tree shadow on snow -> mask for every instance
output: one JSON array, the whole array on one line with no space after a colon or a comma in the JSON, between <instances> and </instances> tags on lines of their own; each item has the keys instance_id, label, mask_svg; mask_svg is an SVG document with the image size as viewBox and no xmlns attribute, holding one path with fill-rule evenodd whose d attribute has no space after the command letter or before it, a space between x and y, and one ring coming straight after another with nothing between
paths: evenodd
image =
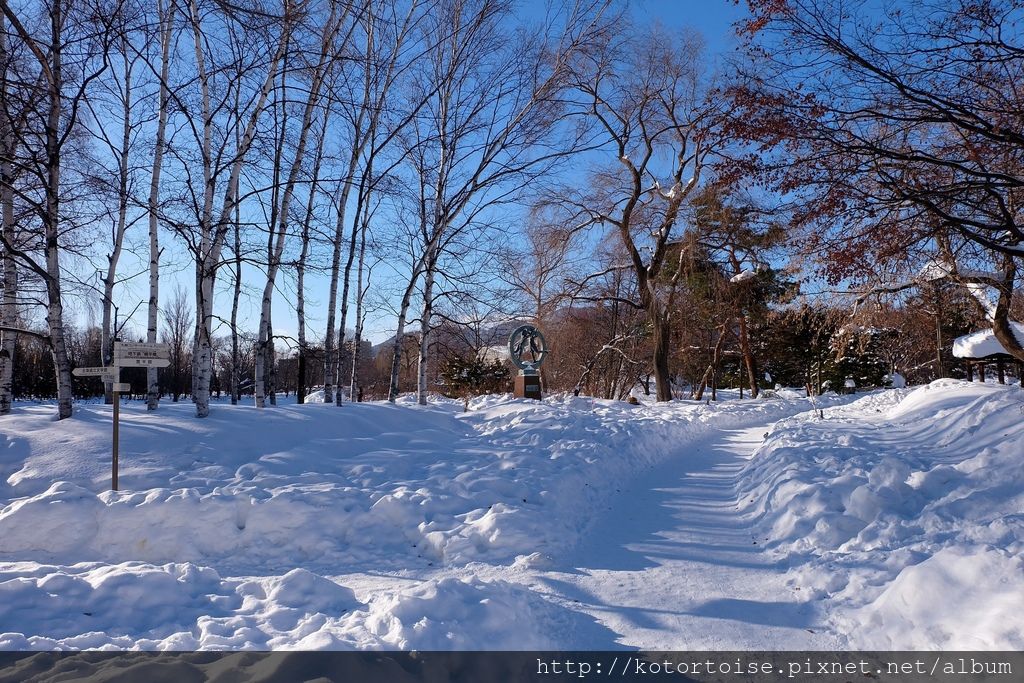
<instances>
[{"instance_id":1,"label":"tree shadow on snow","mask_svg":"<svg viewBox=\"0 0 1024 683\"><path fill-rule=\"evenodd\" d=\"M767 602L726 598L720 598L707 601L694 610L686 613L698 616L731 620L761 625L805 629L816 626L818 616L812 603L802 602Z\"/></svg>"},{"instance_id":2,"label":"tree shadow on snow","mask_svg":"<svg viewBox=\"0 0 1024 683\"><path fill-rule=\"evenodd\" d=\"M712 443L702 443L647 471L623 486L616 498L597 520L569 561L579 571L596 570L636 571L654 567L676 560L742 568L768 569L779 568L779 562L763 553L754 536L753 519L737 510L735 480L745 461L727 447Z\"/></svg>"}]
</instances>

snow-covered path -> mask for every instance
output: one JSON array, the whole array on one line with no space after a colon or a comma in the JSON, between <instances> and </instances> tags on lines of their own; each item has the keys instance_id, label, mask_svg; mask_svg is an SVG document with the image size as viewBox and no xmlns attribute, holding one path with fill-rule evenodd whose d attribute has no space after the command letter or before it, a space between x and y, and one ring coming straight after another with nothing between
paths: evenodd
<instances>
[{"instance_id":1,"label":"snow-covered path","mask_svg":"<svg viewBox=\"0 0 1024 683\"><path fill-rule=\"evenodd\" d=\"M566 560L573 571L547 573L537 578L554 593L571 601L617 635L617 645L650 649L831 649L838 646L834 637L822 631L815 608L786 583L783 572L763 551L753 535L752 520L738 513L735 486L737 474L770 428L768 424L742 429L717 430L676 457L624 485L615 503L596 520L584 543Z\"/></svg>"}]
</instances>

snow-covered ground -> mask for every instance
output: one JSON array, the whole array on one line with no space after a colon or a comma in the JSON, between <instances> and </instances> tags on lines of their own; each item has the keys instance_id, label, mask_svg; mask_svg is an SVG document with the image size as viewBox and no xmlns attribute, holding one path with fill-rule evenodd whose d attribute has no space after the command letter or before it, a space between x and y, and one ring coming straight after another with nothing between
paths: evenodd
<instances>
[{"instance_id":1,"label":"snow-covered ground","mask_svg":"<svg viewBox=\"0 0 1024 683\"><path fill-rule=\"evenodd\" d=\"M164 404L155 414L134 403L121 410L121 492L110 492L110 408L84 404L72 419L55 423L52 407L24 405L0 420L0 648L282 649L291 648L513 649L946 647L1024 647L1024 574L1020 558L1024 392L1019 389L948 381L918 389L809 400L785 391L770 399L653 405L554 396L539 403L492 396L475 400L464 414L460 402L283 406L268 410L220 405L207 420L195 420L190 404ZM947 603L932 600L937 583Z\"/></svg>"},{"instance_id":2,"label":"snow-covered ground","mask_svg":"<svg viewBox=\"0 0 1024 683\"><path fill-rule=\"evenodd\" d=\"M1024 392L1020 387L942 380L920 388L877 393L846 406L825 410L823 421L800 416L778 423L740 477L740 507L756 518L758 531L770 553L791 566L790 585L827 605L832 629L848 636L850 645L867 649L1023 649L1024 641Z\"/></svg>"}]
</instances>

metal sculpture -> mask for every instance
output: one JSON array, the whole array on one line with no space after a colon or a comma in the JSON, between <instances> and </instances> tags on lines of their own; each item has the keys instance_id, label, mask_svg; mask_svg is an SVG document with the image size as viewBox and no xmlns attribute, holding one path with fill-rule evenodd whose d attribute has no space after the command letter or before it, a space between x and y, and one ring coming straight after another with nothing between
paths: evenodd
<instances>
[{"instance_id":1,"label":"metal sculpture","mask_svg":"<svg viewBox=\"0 0 1024 683\"><path fill-rule=\"evenodd\" d=\"M526 374L536 374L549 351L544 337L539 329L531 325L523 325L516 328L510 336L508 345L509 353L512 363Z\"/></svg>"},{"instance_id":2,"label":"metal sculpture","mask_svg":"<svg viewBox=\"0 0 1024 683\"><path fill-rule=\"evenodd\" d=\"M515 379L514 390L514 395L519 398L542 399L539 369L549 351L543 335L534 325L523 325L518 327L511 333L508 345L509 356L512 362L520 371Z\"/></svg>"}]
</instances>

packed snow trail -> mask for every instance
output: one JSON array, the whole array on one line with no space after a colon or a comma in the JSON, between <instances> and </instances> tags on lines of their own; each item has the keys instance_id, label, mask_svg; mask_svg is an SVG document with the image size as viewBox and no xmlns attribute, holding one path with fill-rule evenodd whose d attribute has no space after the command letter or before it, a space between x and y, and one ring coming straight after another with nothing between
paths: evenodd
<instances>
[{"instance_id":1,"label":"packed snow trail","mask_svg":"<svg viewBox=\"0 0 1024 683\"><path fill-rule=\"evenodd\" d=\"M835 636L823 631L814 604L785 583L784 568L764 552L754 536L753 520L739 513L735 487L737 475L770 428L771 424L739 429L717 430L690 446L680 455L625 484L615 502L597 520L583 543L566 561L575 571L553 573L540 579L548 588L574 602L618 636L616 645L658 650L741 649L785 649L824 650L838 648Z\"/></svg>"}]
</instances>

